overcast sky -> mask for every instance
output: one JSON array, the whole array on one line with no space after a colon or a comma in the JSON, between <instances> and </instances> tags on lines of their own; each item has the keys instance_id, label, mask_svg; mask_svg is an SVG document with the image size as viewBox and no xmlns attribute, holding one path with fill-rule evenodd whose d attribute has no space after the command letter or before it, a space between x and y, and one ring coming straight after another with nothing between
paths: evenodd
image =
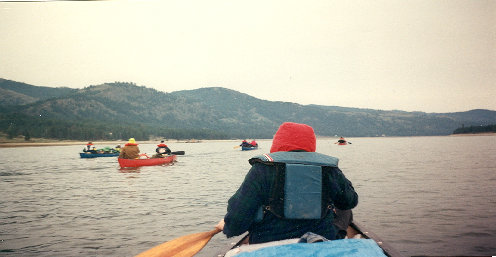
<instances>
[{"instance_id":1,"label":"overcast sky","mask_svg":"<svg viewBox=\"0 0 496 257\"><path fill-rule=\"evenodd\" d=\"M333 1L329 0L300 1L240 0L110 0L103 1L0 2L0 77L39 86L80 88L115 81L129 82L167 92L205 87L225 87L265 100L375 109L434 112L448 112L465 111L478 108L496 110L496 1L472 0Z\"/></svg>"}]
</instances>

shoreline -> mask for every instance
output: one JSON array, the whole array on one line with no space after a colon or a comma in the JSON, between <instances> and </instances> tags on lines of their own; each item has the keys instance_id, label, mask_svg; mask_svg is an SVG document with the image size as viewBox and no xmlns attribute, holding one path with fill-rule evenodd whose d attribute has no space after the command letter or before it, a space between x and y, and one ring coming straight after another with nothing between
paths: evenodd
<instances>
[{"instance_id":1,"label":"shoreline","mask_svg":"<svg viewBox=\"0 0 496 257\"><path fill-rule=\"evenodd\" d=\"M64 140L60 141L52 140L39 139L39 141L32 140L34 141L20 142L22 141L14 142L0 142L0 148L17 147L26 147L57 146L74 145L78 145L85 146L88 141L78 141ZM166 142L171 143L198 143L216 141L237 141L242 139L228 139L224 140L200 140L193 142L188 142L188 140L165 140ZM457 134L445 135L448 136L453 136L457 137L462 136L496 136L496 133L492 132L485 132L483 133L471 133ZM114 146L118 145L122 146L128 142L124 140L122 141L91 141L96 145L110 145ZM149 140L145 141L139 141L139 144L153 144L158 143L157 140ZM317 139L334 139L334 137L317 137ZM272 140L270 139L258 139L258 141Z\"/></svg>"},{"instance_id":2,"label":"shoreline","mask_svg":"<svg viewBox=\"0 0 496 257\"><path fill-rule=\"evenodd\" d=\"M89 141L82 141L60 140L62 141L40 139L39 141L34 140L32 141L5 142L0 142L0 148L19 147L30 147L53 146L81 145L84 148ZM197 140L193 141L187 140L174 140L165 140L168 144L179 143L191 143L193 144L205 142L222 141L240 141L241 139L212 140ZM119 145L124 146L127 142L127 140L117 141L91 141L94 145L103 146L109 146L113 147ZM161 140L148 140L146 141L137 141L138 144L158 144ZM258 141L270 140L268 139L259 139Z\"/></svg>"},{"instance_id":3,"label":"shoreline","mask_svg":"<svg viewBox=\"0 0 496 257\"><path fill-rule=\"evenodd\" d=\"M454 134L449 135L451 136L492 136L496 135L496 132L485 132L481 133L466 133Z\"/></svg>"},{"instance_id":4,"label":"shoreline","mask_svg":"<svg viewBox=\"0 0 496 257\"><path fill-rule=\"evenodd\" d=\"M78 141L49 141L45 142L0 142L0 148L13 147L23 147L44 146L55 146L74 145L78 145L85 146L89 142L85 141L86 142ZM122 145L126 144L119 141L94 141L92 142L96 145L103 145L107 144L116 145L120 144Z\"/></svg>"}]
</instances>

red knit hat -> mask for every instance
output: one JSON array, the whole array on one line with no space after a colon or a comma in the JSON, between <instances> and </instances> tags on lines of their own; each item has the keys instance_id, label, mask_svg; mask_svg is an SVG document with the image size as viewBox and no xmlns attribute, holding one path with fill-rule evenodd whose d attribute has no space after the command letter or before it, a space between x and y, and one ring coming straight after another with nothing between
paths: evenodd
<instances>
[{"instance_id":1,"label":"red knit hat","mask_svg":"<svg viewBox=\"0 0 496 257\"><path fill-rule=\"evenodd\" d=\"M309 152L315 152L316 148L316 139L315 134L313 128L305 124L294 123L290 122L285 122L280 126L278 130L274 136L272 144L270 151L271 153L276 152L282 151L303 150Z\"/></svg>"}]
</instances>

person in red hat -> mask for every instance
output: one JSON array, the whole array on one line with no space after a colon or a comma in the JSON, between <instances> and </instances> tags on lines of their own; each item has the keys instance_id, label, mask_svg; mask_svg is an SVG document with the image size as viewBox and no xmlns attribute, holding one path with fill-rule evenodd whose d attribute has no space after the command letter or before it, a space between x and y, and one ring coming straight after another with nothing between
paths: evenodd
<instances>
[{"instance_id":1,"label":"person in red hat","mask_svg":"<svg viewBox=\"0 0 496 257\"><path fill-rule=\"evenodd\" d=\"M246 139L244 140L243 140L241 144L238 146L247 147L251 147L252 146Z\"/></svg>"},{"instance_id":2,"label":"person in red hat","mask_svg":"<svg viewBox=\"0 0 496 257\"><path fill-rule=\"evenodd\" d=\"M258 143L254 140L252 140L249 144L254 147L258 147Z\"/></svg>"},{"instance_id":3,"label":"person in red hat","mask_svg":"<svg viewBox=\"0 0 496 257\"><path fill-rule=\"evenodd\" d=\"M154 157L152 158L160 158L165 156L163 155L167 155L171 153L171 151L165 143L164 141L161 141L159 145L158 143L156 150L156 154L152 156Z\"/></svg>"},{"instance_id":4,"label":"person in red hat","mask_svg":"<svg viewBox=\"0 0 496 257\"><path fill-rule=\"evenodd\" d=\"M96 154L97 153L96 146L95 148L92 142L88 142L86 145L86 148L83 149L83 152L88 153Z\"/></svg>"},{"instance_id":5,"label":"person in red hat","mask_svg":"<svg viewBox=\"0 0 496 257\"><path fill-rule=\"evenodd\" d=\"M285 122L279 128L274 136L269 155L265 154L251 158L249 162L252 166L238 190L229 200L226 214L216 227L221 230L228 237L236 236L248 231L250 244L260 243L301 237L309 232L319 235L325 240L339 239L344 237L334 219L336 209L348 211L347 218L351 218L351 211L358 203L358 196L350 182L338 167L338 159L324 154L316 153L316 138L313 128L305 124Z\"/></svg>"},{"instance_id":6,"label":"person in red hat","mask_svg":"<svg viewBox=\"0 0 496 257\"><path fill-rule=\"evenodd\" d=\"M86 146L83 150L83 152L90 152L91 150L92 145L93 147L93 143L92 142L88 142L86 145Z\"/></svg>"}]
</instances>

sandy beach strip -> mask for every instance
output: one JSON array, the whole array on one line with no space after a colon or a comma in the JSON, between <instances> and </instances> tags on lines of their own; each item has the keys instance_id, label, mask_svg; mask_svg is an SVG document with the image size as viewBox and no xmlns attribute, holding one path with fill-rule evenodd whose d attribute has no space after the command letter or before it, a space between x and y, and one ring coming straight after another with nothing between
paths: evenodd
<instances>
[{"instance_id":1,"label":"sandy beach strip","mask_svg":"<svg viewBox=\"0 0 496 257\"><path fill-rule=\"evenodd\" d=\"M75 145L80 145L84 147L89 142L85 141L86 142L78 141L55 141L51 142L0 142L0 148L5 147L26 147L47 146L54 146ZM113 147L119 145L119 144L122 146L127 142L123 141L93 141L94 146L101 145L108 145Z\"/></svg>"}]
</instances>

